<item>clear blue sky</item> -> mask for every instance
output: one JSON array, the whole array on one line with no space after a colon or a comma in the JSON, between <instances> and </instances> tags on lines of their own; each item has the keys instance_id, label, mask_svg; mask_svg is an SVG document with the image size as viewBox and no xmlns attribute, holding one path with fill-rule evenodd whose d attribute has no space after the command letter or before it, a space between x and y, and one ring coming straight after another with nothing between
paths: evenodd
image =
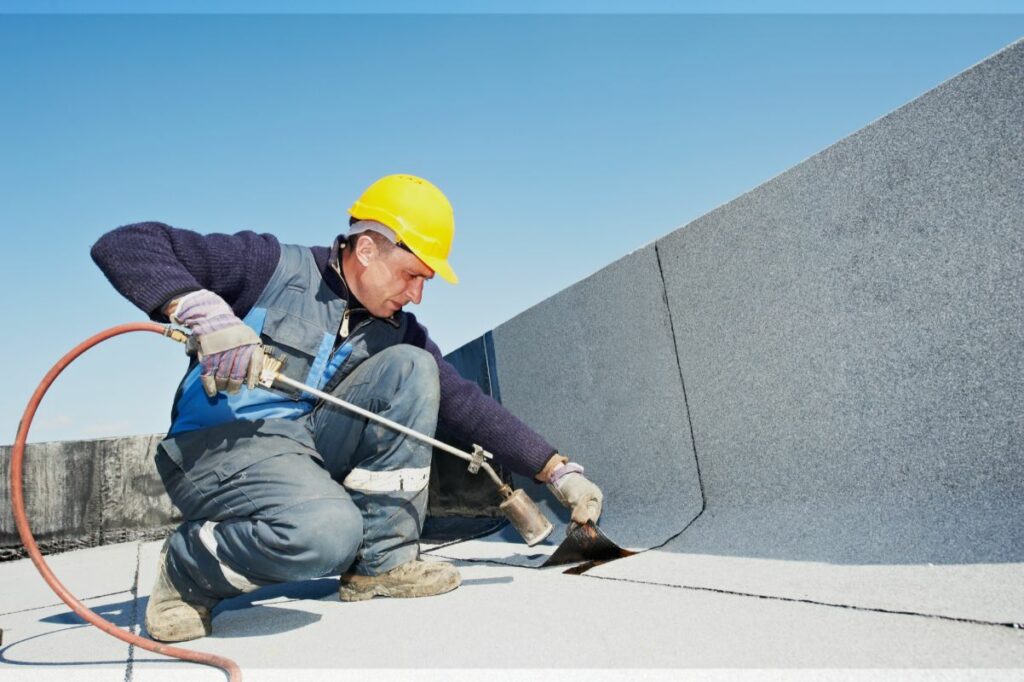
<instances>
[{"instance_id":1,"label":"clear blue sky","mask_svg":"<svg viewBox=\"0 0 1024 682\"><path fill-rule=\"evenodd\" d=\"M7 387L0 399L0 442L12 442L19 416L36 383L57 358L81 340L107 326L144 317L115 293L89 259L89 247L105 230L150 218L206 232L254 229L300 244L328 243L346 222L345 210L366 184L388 172L425 175L445 190L455 206L458 231L452 262L463 282L456 287L433 281L416 312L445 351L453 349L600 268L769 179L1024 35L1024 15L926 15L910 4L886 3L916 15L746 15L743 2L723 5L731 15L402 15L409 2L383 5L387 15L68 15L69 2L0 2L0 222L3 232L3 355ZM79 438L162 431L166 426L171 397L185 362L179 347L152 334L109 342L72 366L44 403L32 440ZM117 12L125 3L84 3L97 12ZM808 2L771 5L778 11L800 11ZM640 11L665 11L665 2L637 4ZM974 4L992 11L1011 11L1010 3ZM293 4L296 11L322 10L322 2ZM17 15L27 9L56 12L45 16ZM172 3L153 2L147 9L168 11ZM966 6L930 3L952 12ZM253 5L272 12L279 2Z\"/></svg>"}]
</instances>

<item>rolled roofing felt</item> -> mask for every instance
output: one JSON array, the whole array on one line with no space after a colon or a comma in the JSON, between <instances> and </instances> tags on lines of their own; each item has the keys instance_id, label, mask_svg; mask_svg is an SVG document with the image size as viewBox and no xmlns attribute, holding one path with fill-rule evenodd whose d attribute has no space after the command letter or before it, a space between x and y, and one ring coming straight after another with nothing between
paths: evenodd
<instances>
[{"instance_id":1,"label":"rolled roofing felt","mask_svg":"<svg viewBox=\"0 0 1024 682\"><path fill-rule=\"evenodd\" d=\"M585 562L571 572L580 573L599 564L633 555L635 552L621 548L607 537L598 526L589 522L582 525L572 523L567 537L549 558L543 563L542 567L548 567Z\"/></svg>"}]
</instances>

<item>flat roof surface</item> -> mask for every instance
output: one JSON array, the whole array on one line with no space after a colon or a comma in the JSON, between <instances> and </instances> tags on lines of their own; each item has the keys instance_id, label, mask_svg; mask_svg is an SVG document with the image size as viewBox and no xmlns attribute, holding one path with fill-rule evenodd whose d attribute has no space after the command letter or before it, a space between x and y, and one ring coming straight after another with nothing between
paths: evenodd
<instances>
[{"instance_id":1,"label":"flat roof surface","mask_svg":"<svg viewBox=\"0 0 1024 682\"><path fill-rule=\"evenodd\" d=\"M681 561L682 555L652 551L611 563L582 575L566 574L563 568L540 569L482 561L459 560L463 586L448 594L424 599L378 599L357 603L338 602L336 577L273 586L221 603L214 614L214 635L181 646L226 656L239 662L245 680L320 678L326 670L339 677L373 668L431 678L455 667L475 676L486 669L495 680L539 667L561 679L573 679L581 670L616 671L643 669L655 677L683 669L714 674L739 669L757 672L812 670L904 677L914 671L925 679L1024 678L1024 632L1016 628L940 616L889 612L869 607L813 603L791 596L731 592L711 587L657 584L651 566ZM218 669L176 661L128 645L85 623L51 592L28 559L0 564L0 625L3 629L0 669L5 680L35 679L226 680ZM161 542L137 542L86 549L48 557L48 563L66 586L90 607L122 628L138 632L154 577ZM457 546L459 552L495 556L494 542L475 540ZM948 582L934 581L935 599L956 586ZM820 582L820 568L806 568ZM929 583L917 585L918 592L929 593Z\"/></svg>"}]
</instances>

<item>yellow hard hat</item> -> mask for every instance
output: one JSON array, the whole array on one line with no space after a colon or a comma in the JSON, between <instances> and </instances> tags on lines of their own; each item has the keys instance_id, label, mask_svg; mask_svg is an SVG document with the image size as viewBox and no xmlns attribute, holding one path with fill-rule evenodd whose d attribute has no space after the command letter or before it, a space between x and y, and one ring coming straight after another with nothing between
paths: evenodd
<instances>
[{"instance_id":1,"label":"yellow hard hat","mask_svg":"<svg viewBox=\"0 0 1024 682\"><path fill-rule=\"evenodd\" d=\"M410 175L396 174L382 177L369 186L349 210L351 216L360 220L374 220L391 228L403 244L443 279L453 284L458 284L458 278L447 261L454 234L454 219L451 205L440 189L425 179Z\"/></svg>"}]
</instances>

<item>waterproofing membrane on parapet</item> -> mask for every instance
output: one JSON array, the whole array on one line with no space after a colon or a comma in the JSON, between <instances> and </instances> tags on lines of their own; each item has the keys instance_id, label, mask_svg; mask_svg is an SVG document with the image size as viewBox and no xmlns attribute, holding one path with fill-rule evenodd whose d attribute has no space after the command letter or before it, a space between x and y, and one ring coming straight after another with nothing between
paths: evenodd
<instances>
[{"instance_id":1,"label":"waterproofing membrane on parapet","mask_svg":"<svg viewBox=\"0 0 1024 682\"><path fill-rule=\"evenodd\" d=\"M605 496L602 531L621 546L640 548L660 544L684 528L700 511L702 502L684 395L658 261L652 246L635 252L493 330L503 403L573 460L585 466L587 475L600 484ZM533 484L540 504L562 523L555 531L564 534L569 513L542 487Z\"/></svg>"},{"instance_id":2,"label":"waterproofing membrane on parapet","mask_svg":"<svg viewBox=\"0 0 1024 682\"><path fill-rule=\"evenodd\" d=\"M1022 399L1024 384L1024 43L1018 43L766 184L657 242L654 254L629 257L660 265L707 507L703 515L664 548L595 568L587 575L1002 624L1024 622L1024 479ZM607 391L619 397L669 373L670 358L631 345L645 330L625 339L594 319L623 303L599 304L596 285L581 296L564 292L495 331L498 370L508 405L560 445L580 443L583 457L600 439L618 439L623 421L595 412L580 442L562 409ZM627 493L610 506L604 526L614 540L620 534L652 543L651 527L672 528L658 512L679 508L659 496L659 509L618 515ZM588 361L630 355L630 376L590 371ZM602 486L635 469L630 459L596 466ZM492 557L507 562L517 540L511 534L493 547ZM547 553L513 554L529 566L544 562ZM636 272L654 269L636 266L619 286L634 287ZM663 462L654 460L643 475L656 477ZM629 311L625 328L650 311ZM570 349L548 362L548 348ZM643 481L623 488L643 494ZM644 403L665 408L668 397Z\"/></svg>"},{"instance_id":3,"label":"waterproofing membrane on parapet","mask_svg":"<svg viewBox=\"0 0 1024 682\"><path fill-rule=\"evenodd\" d=\"M495 362L503 404L568 456L585 467L587 475L599 484L605 495L601 529L613 541L624 547L645 548L661 544L684 528L701 510L701 494L672 333L657 258L652 246L628 256L493 330ZM470 548L446 547L437 554L457 558L483 558L530 566L540 565L565 537L568 513L543 486L515 476L516 484L532 496L557 527L544 545L527 549L510 528L493 539L497 544L482 556L479 542Z\"/></svg>"},{"instance_id":4,"label":"waterproofing membrane on parapet","mask_svg":"<svg viewBox=\"0 0 1024 682\"><path fill-rule=\"evenodd\" d=\"M746 569L719 572L712 582L723 589L835 600L841 591L845 602L906 608L906 594L886 594L912 575L926 582L939 575L971 575L956 568L981 564L975 580L995 580L980 592L969 583L953 590L936 579L921 607L956 616L1024 621L1024 411L1024 42L1020 42L773 180L658 242L707 501L706 514L664 550L747 560ZM707 572L653 557L627 559L597 572L673 582L684 574L706 583ZM807 562L867 567L864 571L806 570ZM770 578L757 571L755 559L774 559Z\"/></svg>"},{"instance_id":5,"label":"waterproofing membrane on parapet","mask_svg":"<svg viewBox=\"0 0 1024 682\"><path fill-rule=\"evenodd\" d=\"M480 471L475 474L469 472L465 461L435 447L433 454L428 502L428 516L422 532L423 540L449 543L457 536L465 538L478 536L488 528L493 529L503 517L498 507L502 499L490 477ZM476 382L483 392L500 401L500 391L496 374L492 335L488 331L484 336L477 338L444 357L464 378ZM438 440L471 453L475 444L463 441L441 421L435 435ZM471 523L469 517L487 517ZM497 473L508 478L499 468Z\"/></svg>"},{"instance_id":6,"label":"waterproofing membrane on parapet","mask_svg":"<svg viewBox=\"0 0 1024 682\"><path fill-rule=\"evenodd\" d=\"M496 357L492 332L488 332L445 356L445 360L451 364L459 373L462 377L476 382L484 393L501 402L500 385L496 369Z\"/></svg>"},{"instance_id":7,"label":"waterproofing membrane on parapet","mask_svg":"<svg viewBox=\"0 0 1024 682\"><path fill-rule=\"evenodd\" d=\"M31 522L33 534L44 553L146 537L160 537L180 522L181 516L165 494L152 461L152 453L161 435L76 441L31 443L26 446L24 479L26 512ZM0 533L0 561L26 554L15 526L10 501L9 473L12 448L4 445L0 450Z\"/></svg>"}]
</instances>

